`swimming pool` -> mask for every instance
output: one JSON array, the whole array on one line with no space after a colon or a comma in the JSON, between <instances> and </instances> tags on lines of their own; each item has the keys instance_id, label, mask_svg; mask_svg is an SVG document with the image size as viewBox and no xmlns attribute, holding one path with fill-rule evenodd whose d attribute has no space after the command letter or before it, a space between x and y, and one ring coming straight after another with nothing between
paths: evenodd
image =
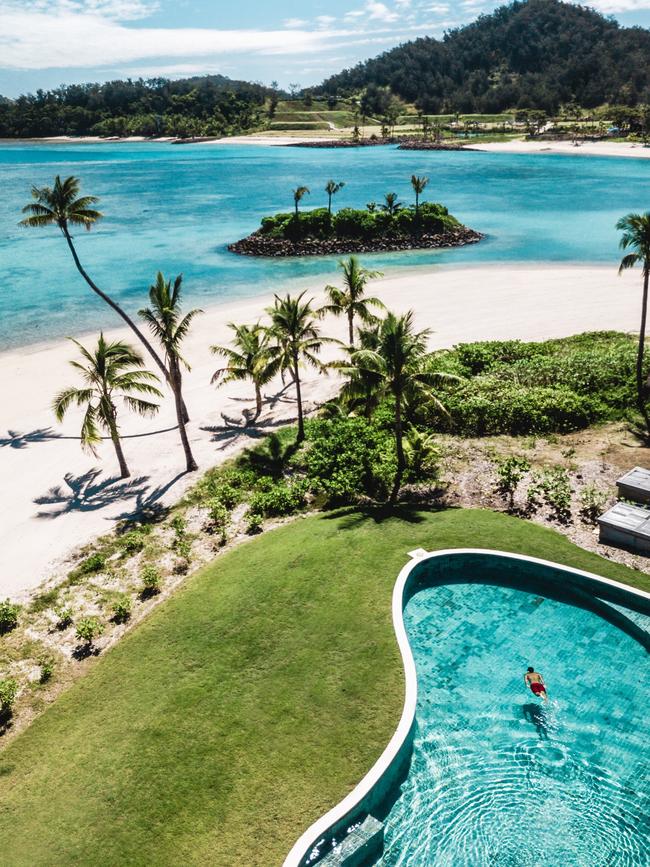
<instances>
[{"instance_id":1,"label":"swimming pool","mask_svg":"<svg viewBox=\"0 0 650 867\"><path fill-rule=\"evenodd\" d=\"M439 867L476 867L480 865L554 867L591 867L650 864L650 726L647 713L647 653L639 642L594 612L580 607L567 595L564 602L525 588L462 583L425 588L414 595L405 608L404 621L416 664L418 697L412 764L400 796L385 821L383 867L435 865ZM524 687L523 674L530 663L543 673L551 699L546 706Z\"/></svg>"},{"instance_id":2,"label":"swimming pool","mask_svg":"<svg viewBox=\"0 0 650 867\"><path fill-rule=\"evenodd\" d=\"M399 726L379 759L353 791L303 833L285 859L284 866L409 867L632 867L650 864L650 763L644 687L648 680L650 640L650 594L586 572L526 556L478 549L455 549L430 553L417 548L397 579L393 594L393 622L405 670L405 702ZM546 706L524 687L523 674L530 663L544 673L551 700Z\"/></svg>"}]
</instances>

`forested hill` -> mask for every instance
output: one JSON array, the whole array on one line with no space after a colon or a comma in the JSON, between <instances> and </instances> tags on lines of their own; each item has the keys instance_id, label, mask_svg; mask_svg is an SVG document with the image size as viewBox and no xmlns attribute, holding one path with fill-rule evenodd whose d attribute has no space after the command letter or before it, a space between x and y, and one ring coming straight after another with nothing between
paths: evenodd
<instances>
[{"instance_id":1,"label":"forested hill","mask_svg":"<svg viewBox=\"0 0 650 867\"><path fill-rule=\"evenodd\" d=\"M448 32L442 40L423 38L407 43L326 80L316 92L341 95L357 92L365 88L389 87L392 93L428 112L494 113L509 108L535 108L554 113L560 105L575 101L586 109L608 103L627 104L650 103L650 31L639 27L625 28L591 9L553 0L527 0L499 8L491 14L480 16L473 24ZM382 105L372 106L376 112Z\"/></svg>"},{"instance_id":2,"label":"forested hill","mask_svg":"<svg viewBox=\"0 0 650 867\"><path fill-rule=\"evenodd\" d=\"M14 101L0 99L0 137L32 137L67 135L163 135L180 136L221 135L249 130L258 127L260 112L271 90L257 84L231 80L223 76L215 75L171 81L163 78L144 80L121 80L98 84L71 85L20 97Z\"/></svg>"}]
</instances>

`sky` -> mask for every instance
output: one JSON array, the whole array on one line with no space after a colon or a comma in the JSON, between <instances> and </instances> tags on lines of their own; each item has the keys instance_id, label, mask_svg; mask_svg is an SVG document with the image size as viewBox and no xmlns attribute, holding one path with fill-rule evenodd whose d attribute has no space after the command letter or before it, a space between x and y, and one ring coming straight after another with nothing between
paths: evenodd
<instances>
[{"instance_id":1,"label":"sky","mask_svg":"<svg viewBox=\"0 0 650 867\"><path fill-rule=\"evenodd\" d=\"M175 78L198 74L219 73L235 78L271 83L276 80L284 89L291 84L314 85L329 75L407 40L424 35L437 36L503 4L492 0L263 0L0 0L0 94L11 96L71 83L112 79L163 76ZM650 0L595 0L589 5L617 18L621 24L650 26Z\"/></svg>"}]
</instances>

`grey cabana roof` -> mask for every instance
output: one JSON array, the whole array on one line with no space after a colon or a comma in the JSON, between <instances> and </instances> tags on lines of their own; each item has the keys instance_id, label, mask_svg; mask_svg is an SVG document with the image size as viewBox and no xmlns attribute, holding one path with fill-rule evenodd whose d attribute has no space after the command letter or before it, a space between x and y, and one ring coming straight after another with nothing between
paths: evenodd
<instances>
[{"instance_id":1,"label":"grey cabana roof","mask_svg":"<svg viewBox=\"0 0 650 867\"><path fill-rule=\"evenodd\" d=\"M650 502L650 470L643 468L637 466L618 479L616 483L621 497L639 502Z\"/></svg>"},{"instance_id":2,"label":"grey cabana roof","mask_svg":"<svg viewBox=\"0 0 650 867\"><path fill-rule=\"evenodd\" d=\"M620 545L646 553L650 553L650 509L637 505L619 502L597 519L600 529L600 541L609 544Z\"/></svg>"}]
</instances>

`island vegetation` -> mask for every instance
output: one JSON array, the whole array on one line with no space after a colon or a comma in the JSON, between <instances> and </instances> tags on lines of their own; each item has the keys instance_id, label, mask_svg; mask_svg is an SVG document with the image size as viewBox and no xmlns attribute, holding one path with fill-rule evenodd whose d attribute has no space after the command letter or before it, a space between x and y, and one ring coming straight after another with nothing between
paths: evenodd
<instances>
[{"instance_id":1,"label":"island vegetation","mask_svg":"<svg viewBox=\"0 0 650 867\"><path fill-rule=\"evenodd\" d=\"M462 225L442 204L419 201L428 183L428 177L412 175L411 182L414 193L414 205L405 205L398 201L395 193L388 192L381 203L369 202L364 209L345 207L336 212L332 212L332 197L344 186L344 182L328 181L324 189L328 197L328 206L300 212L299 204L310 191L306 186L299 186L293 192L294 210L262 218L260 229L246 238L229 245L228 250L245 255L269 256L325 255L330 254L361 253L459 246L478 242L483 236L479 233Z\"/></svg>"}]
</instances>

